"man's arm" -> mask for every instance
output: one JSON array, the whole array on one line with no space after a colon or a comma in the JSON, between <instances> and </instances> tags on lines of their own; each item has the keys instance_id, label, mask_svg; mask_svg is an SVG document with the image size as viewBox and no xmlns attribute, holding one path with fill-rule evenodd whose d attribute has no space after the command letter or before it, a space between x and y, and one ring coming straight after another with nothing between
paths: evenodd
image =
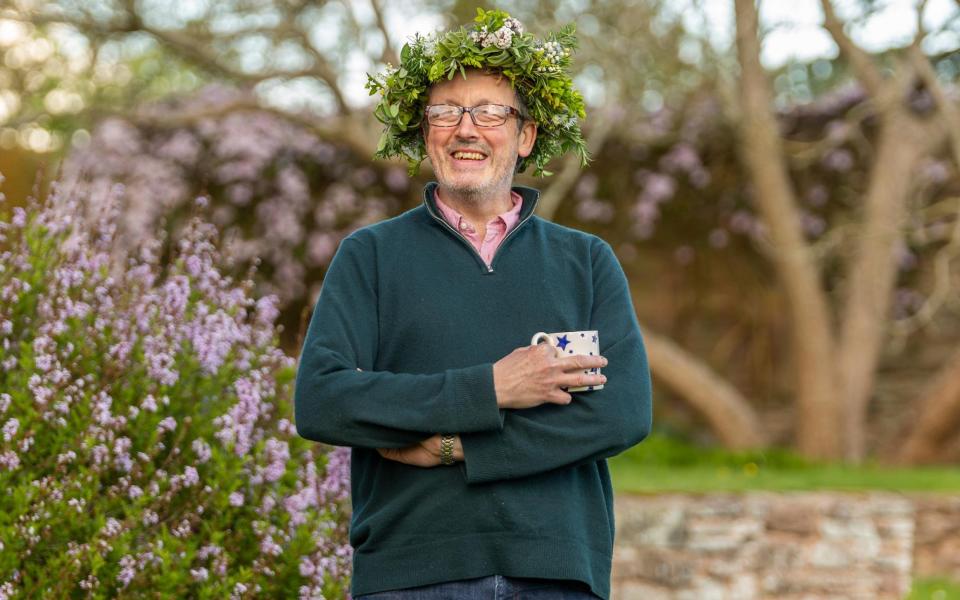
<instances>
[{"instance_id":1,"label":"man's arm","mask_svg":"<svg viewBox=\"0 0 960 600\"><path fill-rule=\"evenodd\" d=\"M492 364L483 364L431 374L409 374L372 371L378 345L378 320L375 255L364 241L349 236L342 243L327 273L306 334L296 377L294 397L296 428L301 437L336 445L377 448L402 447L418 443L438 431L471 432L498 430L502 424L502 414L496 403Z\"/></svg>"},{"instance_id":2,"label":"man's arm","mask_svg":"<svg viewBox=\"0 0 960 600\"><path fill-rule=\"evenodd\" d=\"M608 378L603 389L572 394L573 398L569 405L546 404L524 410L506 410L503 427L496 430L476 432L460 432L466 476L469 483L476 483L523 477L610 457L634 445L647 436L651 426L652 404L651 384L645 350L624 273L608 244L598 241L593 250L593 274L594 298L589 329L599 330L600 354L610 362L602 371Z\"/></svg>"},{"instance_id":3,"label":"man's arm","mask_svg":"<svg viewBox=\"0 0 960 600\"><path fill-rule=\"evenodd\" d=\"M493 365L494 383L498 407L502 409L525 409L549 403L567 405L574 399L564 388L606 384L607 376L583 372L588 369L607 367L607 360L601 356L561 356L549 345L519 347ZM379 453L385 458L418 467L433 467L441 465L441 433L402 448L379 448ZM460 436L454 436L453 461L464 461L463 447Z\"/></svg>"}]
</instances>

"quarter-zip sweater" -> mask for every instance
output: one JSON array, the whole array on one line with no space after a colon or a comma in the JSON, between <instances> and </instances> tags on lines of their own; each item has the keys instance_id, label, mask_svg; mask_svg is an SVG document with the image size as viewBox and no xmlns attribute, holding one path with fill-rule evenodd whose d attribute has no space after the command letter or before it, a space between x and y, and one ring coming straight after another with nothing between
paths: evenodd
<instances>
[{"instance_id":1,"label":"quarter-zip sweater","mask_svg":"<svg viewBox=\"0 0 960 600\"><path fill-rule=\"evenodd\" d=\"M436 182L424 189L424 204L395 218L360 229L343 240L328 270L304 340L295 383L295 422L301 437L352 448L351 481L353 511L349 539L354 548L353 595L494 575L583 581L599 596L608 599L614 534L613 492L606 460L647 436L651 423L651 388L646 355L624 274L609 245L595 236L554 224L533 215L539 193L531 188L514 187L524 200L519 223L506 237L488 267L472 245L442 218L433 200ZM574 394L569 405L546 404L525 410L502 410L497 407L492 364L529 341L533 333L598 329L607 378L604 389ZM381 457L376 448L409 446L440 432L460 434L465 460L453 467L417 468Z\"/></svg>"}]
</instances>

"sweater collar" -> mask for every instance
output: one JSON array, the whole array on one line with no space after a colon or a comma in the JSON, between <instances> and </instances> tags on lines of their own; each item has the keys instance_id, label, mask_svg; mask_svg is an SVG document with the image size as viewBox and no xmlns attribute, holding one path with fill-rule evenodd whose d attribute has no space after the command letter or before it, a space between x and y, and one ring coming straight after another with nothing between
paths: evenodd
<instances>
[{"instance_id":1,"label":"sweater collar","mask_svg":"<svg viewBox=\"0 0 960 600\"><path fill-rule=\"evenodd\" d=\"M510 189L521 196L523 202L519 217L519 223L521 224L527 220L533 213L539 200L539 191L533 188L522 186L514 186ZM426 184L424 188L423 201L424 205L430 214L435 218L443 220L443 216L435 201L435 195L439 183L432 181Z\"/></svg>"}]
</instances>

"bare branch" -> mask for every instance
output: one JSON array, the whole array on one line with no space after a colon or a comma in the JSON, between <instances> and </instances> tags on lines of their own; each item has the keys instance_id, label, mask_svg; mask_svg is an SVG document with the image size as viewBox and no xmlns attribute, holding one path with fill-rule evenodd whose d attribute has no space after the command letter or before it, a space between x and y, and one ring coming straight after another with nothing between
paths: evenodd
<instances>
[{"instance_id":1,"label":"bare branch","mask_svg":"<svg viewBox=\"0 0 960 600\"><path fill-rule=\"evenodd\" d=\"M960 168L960 111L953 102L949 99L944 91L928 58L924 55L919 47L910 47L910 59L928 92L932 95L939 109L939 117L947 133L956 167Z\"/></svg>"},{"instance_id":2,"label":"bare branch","mask_svg":"<svg viewBox=\"0 0 960 600\"><path fill-rule=\"evenodd\" d=\"M850 62L855 72L869 94L874 97L878 97L881 93L883 88L883 77L869 55L858 46L849 38L844 30L844 24L835 13L831 0L820 0L825 18L824 25L839 47L841 52L845 55Z\"/></svg>"},{"instance_id":3,"label":"bare branch","mask_svg":"<svg viewBox=\"0 0 960 600\"><path fill-rule=\"evenodd\" d=\"M337 83L336 74L325 58L310 42L305 32L296 25L287 29L299 38L313 59L313 65L307 68L287 70L281 69L256 72L246 72L226 63L212 49L212 39L198 39L196 34L177 30L165 30L145 25L137 14L131 13L126 21L106 23L93 19L44 14L33 14L28 16L12 15L9 18L35 24L59 24L72 26L80 31L107 36L141 31L152 36L174 53L204 69L235 81L251 85L274 79L288 80L303 77L315 78L323 82L330 91L341 112L349 113L350 109ZM8 18L5 13L2 18Z\"/></svg>"},{"instance_id":4,"label":"bare branch","mask_svg":"<svg viewBox=\"0 0 960 600\"><path fill-rule=\"evenodd\" d=\"M370 0L373 11L375 15L377 26L383 36L384 44L384 50L381 57L381 61L385 63L399 64L399 59L391 43L385 22L382 7L379 0Z\"/></svg>"},{"instance_id":5,"label":"bare branch","mask_svg":"<svg viewBox=\"0 0 960 600\"><path fill-rule=\"evenodd\" d=\"M755 410L733 386L701 361L678 346L667 338L654 333L646 325L641 324L651 369L653 376L677 393L704 417L724 446L731 449L743 449L759 447L767 442Z\"/></svg>"},{"instance_id":6,"label":"bare branch","mask_svg":"<svg viewBox=\"0 0 960 600\"><path fill-rule=\"evenodd\" d=\"M297 26L293 18L288 18L287 23L292 34L299 39L304 48L312 57L314 64L313 73L324 82L333 95L338 108L342 114L348 114L352 112L338 83L337 74L325 57L316 47L305 30L301 27Z\"/></svg>"},{"instance_id":7,"label":"bare branch","mask_svg":"<svg viewBox=\"0 0 960 600\"><path fill-rule=\"evenodd\" d=\"M960 423L960 352L956 352L953 356L949 358L919 400L920 410L918 417L914 419L915 426L911 429L900 447L897 457L898 462L912 464L934 462L937 458L940 447L950 436L955 434Z\"/></svg>"},{"instance_id":8,"label":"bare branch","mask_svg":"<svg viewBox=\"0 0 960 600\"><path fill-rule=\"evenodd\" d=\"M542 193L537 212L543 218L552 220L560 204L579 177L581 166L579 155L570 153L563 160L563 166L550 184ZM616 120L610 111L606 111L598 118L594 120L595 125L591 130L587 140L588 151L592 156L600 151Z\"/></svg>"},{"instance_id":9,"label":"bare branch","mask_svg":"<svg viewBox=\"0 0 960 600\"><path fill-rule=\"evenodd\" d=\"M960 254L960 201L956 201L956 214L951 237L948 243L937 251L934 260L934 289L920 308L908 318L895 322L893 326L893 335L902 340L911 333L932 322L934 316L955 292L951 275L951 264Z\"/></svg>"},{"instance_id":10,"label":"bare branch","mask_svg":"<svg viewBox=\"0 0 960 600\"><path fill-rule=\"evenodd\" d=\"M919 0L919 3L917 7L917 14L916 25L917 31L913 41L912 46L919 47L925 37L926 37L927 33L924 27L923 20L923 15L929 0Z\"/></svg>"}]
</instances>

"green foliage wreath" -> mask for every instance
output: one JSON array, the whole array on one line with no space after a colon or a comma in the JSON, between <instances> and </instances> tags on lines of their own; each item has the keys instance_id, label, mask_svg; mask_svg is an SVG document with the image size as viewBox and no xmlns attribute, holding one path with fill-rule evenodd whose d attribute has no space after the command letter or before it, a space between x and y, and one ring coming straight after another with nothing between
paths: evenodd
<instances>
[{"instance_id":1,"label":"green foliage wreath","mask_svg":"<svg viewBox=\"0 0 960 600\"><path fill-rule=\"evenodd\" d=\"M520 162L521 173L532 161L535 176L548 176L545 166L553 158L573 149L580 158L581 165L587 164L588 156L578 120L586 117L582 96L575 89L568 73L571 53L576 47L575 26L570 24L540 40L525 31L519 21L503 11L479 9L471 29L462 28L443 34L417 35L401 49L401 65L395 68L388 64L386 70L374 76L369 74L366 86L371 95L380 93L381 97L374 114L385 126L375 156L384 159L399 155L407 159L411 176L416 173L420 164L427 156L421 125L430 86L442 78L452 79L458 72L465 77L467 68L490 69L507 77L526 105L531 119L538 124L538 133L532 153Z\"/></svg>"}]
</instances>

